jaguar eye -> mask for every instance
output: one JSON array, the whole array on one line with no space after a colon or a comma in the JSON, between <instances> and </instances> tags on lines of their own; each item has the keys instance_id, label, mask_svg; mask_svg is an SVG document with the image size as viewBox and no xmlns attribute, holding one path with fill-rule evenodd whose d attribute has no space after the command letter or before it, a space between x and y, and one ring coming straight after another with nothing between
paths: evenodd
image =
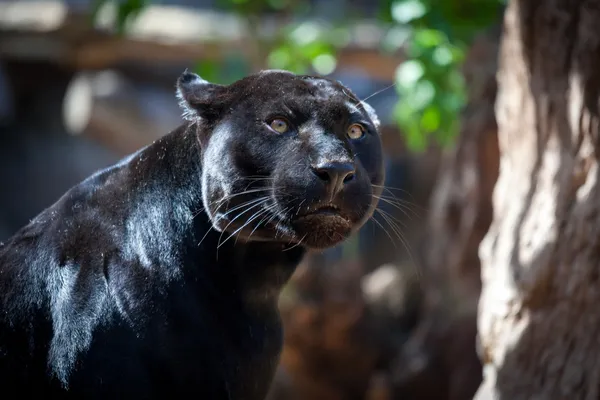
<instances>
[{"instance_id":1,"label":"jaguar eye","mask_svg":"<svg viewBox=\"0 0 600 400\"><path fill-rule=\"evenodd\" d=\"M280 118L276 118L271 121L270 124L271 129L279 133L284 133L288 131L289 129L289 124L285 120Z\"/></svg>"},{"instance_id":2,"label":"jaguar eye","mask_svg":"<svg viewBox=\"0 0 600 400\"><path fill-rule=\"evenodd\" d=\"M350 139L355 140L361 139L365 134L365 130L363 126L359 124L353 124L348 128L347 133L347 135Z\"/></svg>"}]
</instances>

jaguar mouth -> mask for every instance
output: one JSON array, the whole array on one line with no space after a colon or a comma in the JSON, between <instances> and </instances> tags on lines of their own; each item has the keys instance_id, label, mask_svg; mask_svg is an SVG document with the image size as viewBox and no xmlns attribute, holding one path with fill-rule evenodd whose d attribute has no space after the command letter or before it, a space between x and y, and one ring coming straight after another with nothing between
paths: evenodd
<instances>
[{"instance_id":1,"label":"jaguar mouth","mask_svg":"<svg viewBox=\"0 0 600 400\"><path fill-rule=\"evenodd\" d=\"M341 209L337 206L333 204L325 204L311 207L297 214L297 219L302 219L308 217L336 217L348 220L344 215Z\"/></svg>"},{"instance_id":2,"label":"jaguar mouth","mask_svg":"<svg viewBox=\"0 0 600 400\"><path fill-rule=\"evenodd\" d=\"M298 237L303 238L302 243L308 247L316 249L325 249L336 245L344 240L351 234L353 225L350 219L345 214L341 208L332 204L321 204L323 205L314 206L304 210L291 222Z\"/></svg>"}]
</instances>

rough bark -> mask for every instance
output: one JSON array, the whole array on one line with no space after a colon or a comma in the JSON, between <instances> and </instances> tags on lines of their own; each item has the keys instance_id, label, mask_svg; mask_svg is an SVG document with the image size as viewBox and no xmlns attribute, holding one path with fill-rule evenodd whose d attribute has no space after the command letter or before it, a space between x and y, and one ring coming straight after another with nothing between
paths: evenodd
<instances>
[{"instance_id":1,"label":"rough bark","mask_svg":"<svg viewBox=\"0 0 600 400\"><path fill-rule=\"evenodd\" d=\"M512 0L506 12L499 64L496 115L499 128L500 173L493 196L494 218L490 229L480 247L483 289L479 307L480 354L485 365L485 380L475 399L547 400L558 399L598 399L600 395L600 315L596 309L600 301L599 272L600 251L599 116L598 97L600 86L600 0Z\"/></svg>"}]
</instances>

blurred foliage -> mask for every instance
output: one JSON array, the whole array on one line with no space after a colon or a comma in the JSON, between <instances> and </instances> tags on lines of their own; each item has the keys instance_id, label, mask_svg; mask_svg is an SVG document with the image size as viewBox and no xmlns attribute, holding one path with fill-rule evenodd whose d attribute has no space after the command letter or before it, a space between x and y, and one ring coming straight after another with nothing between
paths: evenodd
<instances>
[{"instance_id":1,"label":"blurred foliage","mask_svg":"<svg viewBox=\"0 0 600 400\"><path fill-rule=\"evenodd\" d=\"M313 21L302 21L302 17L308 17L311 10L308 2L300 0L218 0L223 9L234 12L247 21L250 33L259 41L258 47L265 52L259 56L264 56L268 68L285 69L299 74L308 73L311 69L320 74L327 75L334 71L336 66L336 60L335 56L338 49L345 44L344 40L347 36L349 30L345 24L333 29L329 25L326 29ZM275 34L267 39L259 37L260 15L273 14L277 16L281 24Z\"/></svg>"},{"instance_id":2,"label":"blurred foliage","mask_svg":"<svg viewBox=\"0 0 600 400\"><path fill-rule=\"evenodd\" d=\"M381 45L382 52L405 52L406 60L396 69L395 86L400 98L393 115L406 139L409 148L417 151L425 148L432 138L442 145L449 144L458 133L460 112L467 101L465 83L460 69L469 45L476 34L499 21L505 0L379 0L377 20L386 33ZM311 3L301 0L218 0L219 7L242 17L256 43L257 58L269 68L285 69L298 73L314 72L326 76L336 69L336 53L349 42L352 26L361 13L351 9L352 0L346 3L347 9L340 10L338 20L324 24L308 19ZM238 54L229 54L218 64L211 60L201 60L196 66L196 71L206 79L226 83L236 80L252 71L252 65ZM95 14L106 2L116 6L115 31L123 34L130 20L142 10L149 0L96 0ZM259 36L260 17L266 14L276 15L281 24L274 34L266 38Z\"/></svg>"},{"instance_id":3,"label":"blurred foliage","mask_svg":"<svg viewBox=\"0 0 600 400\"><path fill-rule=\"evenodd\" d=\"M396 70L396 86L400 99L395 108L394 116L405 135L409 147L413 149L422 149L427 145L429 137L433 136L435 140L443 145L449 143L458 133L460 112L467 101L465 83L460 69L464 60L468 47L476 35L498 21L504 4L504 0L385 0L382 5L380 18L384 21L392 21L396 24L390 31L391 40L386 41L385 46L394 50L402 47L408 57Z\"/></svg>"}]
</instances>

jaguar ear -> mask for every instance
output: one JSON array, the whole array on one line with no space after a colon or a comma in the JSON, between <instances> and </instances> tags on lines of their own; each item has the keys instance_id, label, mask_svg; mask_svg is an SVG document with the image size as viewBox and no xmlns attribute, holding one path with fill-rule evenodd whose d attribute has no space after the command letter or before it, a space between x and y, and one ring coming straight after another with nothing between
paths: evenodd
<instances>
[{"instance_id":1,"label":"jaguar ear","mask_svg":"<svg viewBox=\"0 0 600 400\"><path fill-rule=\"evenodd\" d=\"M367 103L363 101L361 101L361 103L372 121L377 129L379 128L381 124L379 118L376 113L373 107L371 106Z\"/></svg>"},{"instance_id":2,"label":"jaguar ear","mask_svg":"<svg viewBox=\"0 0 600 400\"><path fill-rule=\"evenodd\" d=\"M176 92L179 104L183 112L183 118L187 120L193 120L199 118L204 118L209 119L218 115L221 109L222 103L219 99L219 95L225 86L208 82L196 74L186 70L177 80L176 88Z\"/></svg>"}]
</instances>

